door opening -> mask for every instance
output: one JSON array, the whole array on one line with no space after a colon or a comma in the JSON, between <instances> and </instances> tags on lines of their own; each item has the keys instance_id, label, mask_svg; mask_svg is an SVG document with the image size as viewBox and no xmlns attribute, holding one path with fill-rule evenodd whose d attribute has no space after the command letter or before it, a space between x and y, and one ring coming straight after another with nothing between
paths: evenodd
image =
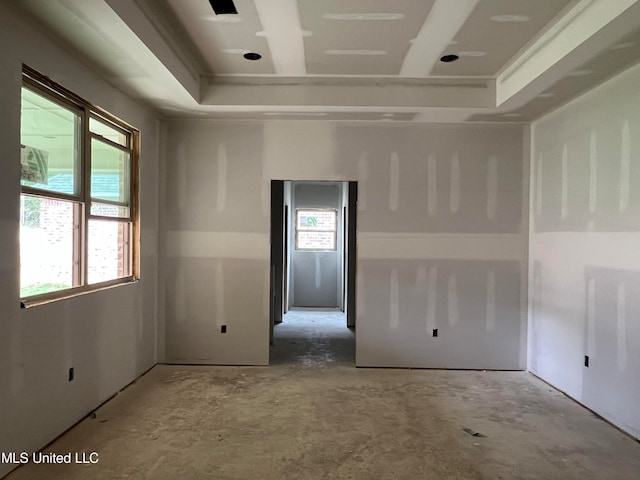
<instances>
[{"instance_id":1,"label":"door opening","mask_svg":"<svg viewBox=\"0 0 640 480\"><path fill-rule=\"evenodd\" d=\"M356 282L356 220L357 182L281 181L273 180L271 192L271 291L270 339L273 349L283 350L274 329L281 333L297 328L309 330L326 328L322 335L335 328L347 330L353 336L351 362L354 363L355 354Z\"/></svg>"}]
</instances>

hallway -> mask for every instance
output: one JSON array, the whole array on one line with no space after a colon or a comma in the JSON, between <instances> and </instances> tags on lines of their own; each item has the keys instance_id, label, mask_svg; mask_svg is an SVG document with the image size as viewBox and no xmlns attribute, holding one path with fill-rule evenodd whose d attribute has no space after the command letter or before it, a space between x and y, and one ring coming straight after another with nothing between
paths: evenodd
<instances>
[{"instance_id":1,"label":"hallway","mask_svg":"<svg viewBox=\"0 0 640 480\"><path fill-rule=\"evenodd\" d=\"M332 365L349 366L355 366L355 330L346 328L346 321L344 313L336 309L309 309L295 308L284 315L283 322L274 328L274 343L271 347L270 365L300 364L306 367L316 366L323 367Z\"/></svg>"}]
</instances>

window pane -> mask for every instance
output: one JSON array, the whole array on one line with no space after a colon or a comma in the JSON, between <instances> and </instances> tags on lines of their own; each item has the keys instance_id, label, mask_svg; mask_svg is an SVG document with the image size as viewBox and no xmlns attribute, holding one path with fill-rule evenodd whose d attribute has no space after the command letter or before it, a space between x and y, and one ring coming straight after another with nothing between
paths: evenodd
<instances>
[{"instance_id":1,"label":"window pane","mask_svg":"<svg viewBox=\"0 0 640 480\"><path fill-rule=\"evenodd\" d=\"M21 276L20 288L21 298L68 288L74 286L74 232L78 232L74 227L74 214L79 207L75 203L25 195L21 195L20 254Z\"/></svg>"},{"instance_id":2,"label":"window pane","mask_svg":"<svg viewBox=\"0 0 640 480\"><path fill-rule=\"evenodd\" d=\"M22 185L68 194L79 194L78 182L79 136L80 117L72 111L24 87L22 91L21 116L21 166L22 170L21 181Z\"/></svg>"},{"instance_id":3,"label":"window pane","mask_svg":"<svg viewBox=\"0 0 640 480\"><path fill-rule=\"evenodd\" d=\"M124 133L119 130L104 123L94 118L90 118L89 125L90 131L121 145L127 147L128 145L128 136Z\"/></svg>"},{"instance_id":4,"label":"window pane","mask_svg":"<svg viewBox=\"0 0 640 480\"><path fill-rule=\"evenodd\" d=\"M88 283L92 284L124 277L131 275L131 256L129 239L131 230L130 223L125 222L98 220L89 220L88 225Z\"/></svg>"},{"instance_id":5,"label":"window pane","mask_svg":"<svg viewBox=\"0 0 640 480\"><path fill-rule=\"evenodd\" d=\"M129 218L130 214L130 208L116 205L107 204L92 202L90 211L92 215L104 217L123 218Z\"/></svg>"},{"instance_id":6,"label":"window pane","mask_svg":"<svg viewBox=\"0 0 640 480\"><path fill-rule=\"evenodd\" d=\"M305 210L300 209L296 210L297 218L297 229L303 230L336 231L336 216L337 212L334 210Z\"/></svg>"},{"instance_id":7,"label":"window pane","mask_svg":"<svg viewBox=\"0 0 640 480\"><path fill-rule=\"evenodd\" d=\"M91 195L92 199L119 202L129 205L129 188L130 154L100 141L92 139L91 176Z\"/></svg>"},{"instance_id":8,"label":"window pane","mask_svg":"<svg viewBox=\"0 0 640 480\"><path fill-rule=\"evenodd\" d=\"M337 211L333 209L296 209L296 249L303 250L337 250L336 239Z\"/></svg>"},{"instance_id":9,"label":"window pane","mask_svg":"<svg viewBox=\"0 0 640 480\"><path fill-rule=\"evenodd\" d=\"M300 250L336 250L336 232L318 231L298 231L296 235L296 248Z\"/></svg>"}]
</instances>

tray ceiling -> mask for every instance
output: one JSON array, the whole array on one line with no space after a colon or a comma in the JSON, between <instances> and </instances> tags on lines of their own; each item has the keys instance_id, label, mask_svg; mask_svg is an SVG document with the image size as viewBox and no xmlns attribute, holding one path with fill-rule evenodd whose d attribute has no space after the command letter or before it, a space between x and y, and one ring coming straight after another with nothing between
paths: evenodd
<instances>
[{"instance_id":1,"label":"tray ceiling","mask_svg":"<svg viewBox=\"0 0 640 480\"><path fill-rule=\"evenodd\" d=\"M434 122L486 121L528 122L640 60L640 0L393 0L234 0L238 14L216 15L208 0L17 0L18 4L98 67L113 83L154 106L166 116L206 115L215 118L272 118ZM259 53L260 60L246 60L244 53ZM440 60L445 55L456 55L459 59L446 63Z\"/></svg>"}]
</instances>

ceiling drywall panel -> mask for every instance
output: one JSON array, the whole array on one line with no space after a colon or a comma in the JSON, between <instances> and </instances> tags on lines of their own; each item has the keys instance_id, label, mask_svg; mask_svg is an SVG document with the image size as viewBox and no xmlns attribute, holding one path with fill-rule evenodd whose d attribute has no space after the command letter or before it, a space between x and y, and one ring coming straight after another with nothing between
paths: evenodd
<instances>
[{"instance_id":1,"label":"ceiling drywall panel","mask_svg":"<svg viewBox=\"0 0 640 480\"><path fill-rule=\"evenodd\" d=\"M304 30L311 34L305 38L305 48L308 73L314 75L398 75L411 41L420 30L433 4L433 0L419 2L404 0L391 2L379 0L375 1L360 0L348 2L334 0L326 1L304 0L299 2L301 21ZM367 19L366 15L374 15Z\"/></svg>"},{"instance_id":2,"label":"ceiling drywall panel","mask_svg":"<svg viewBox=\"0 0 640 480\"><path fill-rule=\"evenodd\" d=\"M463 76L494 75L524 46L569 4L573 0L545 0L541 1L521 0L484 0L479 3L455 37L454 42L442 54L456 54L461 57L458 61L451 63L438 63L432 71L432 75L459 75ZM491 18L504 18L511 15L527 17L528 21L495 21Z\"/></svg>"},{"instance_id":3,"label":"ceiling drywall panel","mask_svg":"<svg viewBox=\"0 0 640 480\"><path fill-rule=\"evenodd\" d=\"M181 23L190 35L191 40L205 60L207 71L201 73L218 74L274 74L275 72L266 39L255 34L263 30L254 3L250 0L235 0L238 15L216 15L207 0L162 0L167 2L176 18L167 20ZM258 52L263 58L259 61L248 61L242 57L245 52Z\"/></svg>"}]
</instances>

